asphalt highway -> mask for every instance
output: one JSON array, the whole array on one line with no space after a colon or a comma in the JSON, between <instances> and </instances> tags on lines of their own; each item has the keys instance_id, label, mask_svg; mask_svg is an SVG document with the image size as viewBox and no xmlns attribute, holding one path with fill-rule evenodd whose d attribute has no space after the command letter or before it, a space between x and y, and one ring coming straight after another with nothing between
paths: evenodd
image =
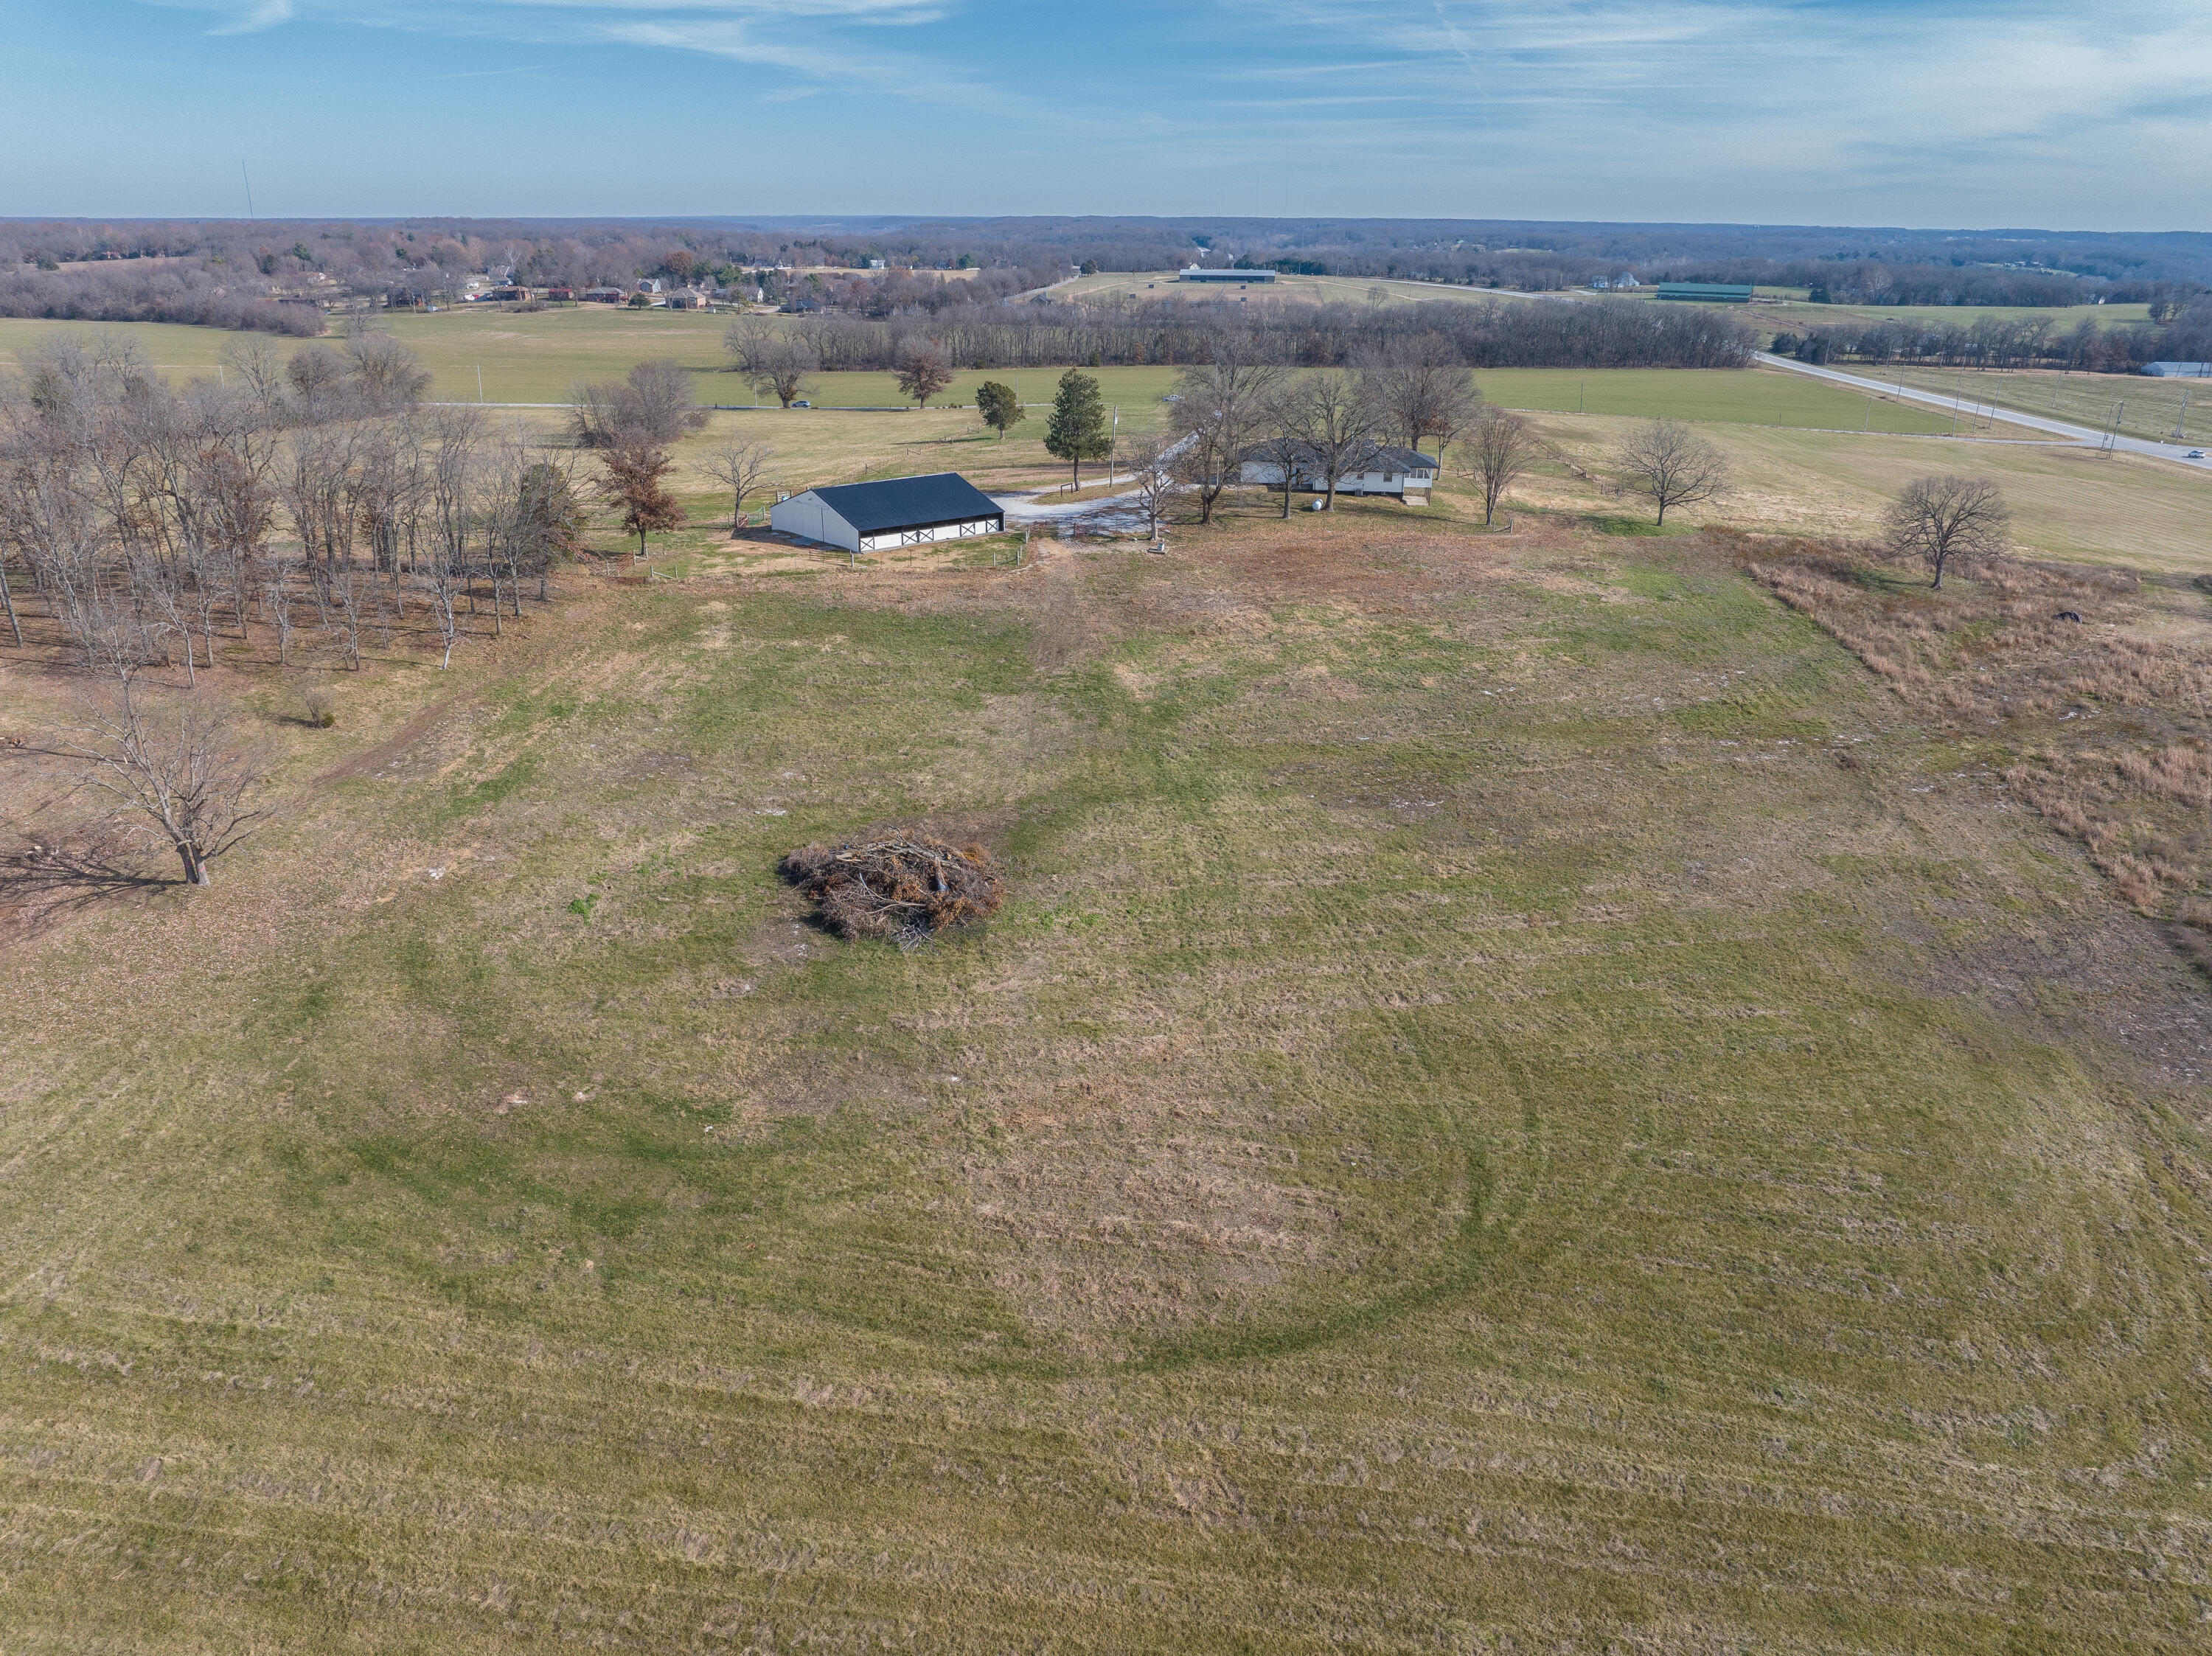
<instances>
[{"instance_id":1,"label":"asphalt highway","mask_svg":"<svg viewBox=\"0 0 2212 1656\"><path fill-rule=\"evenodd\" d=\"M1998 405L1909 387L1868 376L1809 364L1765 352L1756 353L1757 361L1767 366L1815 377L1864 391L1877 391L1950 412L1966 414L1990 411L2008 423L2094 446L2108 441L2105 432ZM2120 435L2111 439L2111 446L2124 452L2170 460L2200 472L2212 471L2212 460L2188 458L2192 445L2158 442Z\"/></svg>"}]
</instances>

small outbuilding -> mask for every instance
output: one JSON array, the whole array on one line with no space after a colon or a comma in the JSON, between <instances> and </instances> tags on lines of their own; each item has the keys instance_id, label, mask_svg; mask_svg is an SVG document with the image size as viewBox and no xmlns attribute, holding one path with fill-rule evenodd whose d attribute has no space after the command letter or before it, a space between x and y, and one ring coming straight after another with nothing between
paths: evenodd
<instances>
[{"instance_id":1,"label":"small outbuilding","mask_svg":"<svg viewBox=\"0 0 2212 1656\"><path fill-rule=\"evenodd\" d=\"M948 473L814 488L778 502L770 510L770 523L775 531L859 554L1004 531L1003 508L959 474Z\"/></svg>"},{"instance_id":2,"label":"small outbuilding","mask_svg":"<svg viewBox=\"0 0 2212 1656\"><path fill-rule=\"evenodd\" d=\"M2146 364L2141 371L2146 375L2165 378L2212 378L2212 363L2199 361L2159 361Z\"/></svg>"}]
</instances>

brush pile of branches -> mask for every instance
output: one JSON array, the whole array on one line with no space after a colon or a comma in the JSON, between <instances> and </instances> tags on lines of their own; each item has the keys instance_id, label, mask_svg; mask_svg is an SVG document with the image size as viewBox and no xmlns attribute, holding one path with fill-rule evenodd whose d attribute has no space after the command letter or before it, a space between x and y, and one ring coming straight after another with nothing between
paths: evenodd
<instances>
[{"instance_id":1,"label":"brush pile of branches","mask_svg":"<svg viewBox=\"0 0 2212 1656\"><path fill-rule=\"evenodd\" d=\"M790 852L780 864L781 876L814 897L823 923L847 938L890 940L906 950L925 943L946 927L988 917L998 910L1005 884L988 851L977 844L959 847L921 833L893 833L887 837L850 840L833 846L810 845Z\"/></svg>"}]
</instances>

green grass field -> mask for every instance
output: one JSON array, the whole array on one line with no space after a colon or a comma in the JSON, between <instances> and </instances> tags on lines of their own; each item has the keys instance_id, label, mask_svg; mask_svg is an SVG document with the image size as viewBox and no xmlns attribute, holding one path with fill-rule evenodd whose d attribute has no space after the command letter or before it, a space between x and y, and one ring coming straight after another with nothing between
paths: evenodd
<instances>
[{"instance_id":1,"label":"green grass field","mask_svg":"<svg viewBox=\"0 0 2212 1656\"><path fill-rule=\"evenodd\" d=\"M648 1650L2175 1652L2201 1648L2212 1466L2204 1363L2203 986L2056 838L1996 795L1984 749L1915 726L1850 657L1692 539L1480 536L1381 507L1183 534L1172 560L1064 550L1029 573L728 573L590 596L443 673L387 659L337 682L338 728L308 731L265 675L236 684L282 761L290 808L200 891L137 899L1 951L0 1489L9 1651L474 1653L557 1640ZM794 844L913 817L993 842L1013 889L989 928L909 955L813 932L772 871ZM7 666L21 708L60 692Z\"/></svg>"},{"instance_id":2,"label":"green grass field","mask_svg":"<svg viewBox=\"0 0 2212 1656\"><path fill-rule=\"evenodd\" d=\"M480 370L484 399L493 403L562 403L578 381L617 379L637 361L665 357L691 367L702 403L745 403L756 399L749 386L726 368L720 341L728 319L691 312L621 312L583 307L525 314L464 311L389 318L392 331L418 353L433 374L433 396L447 400L476 401ZM1948 428L1948 422L1922 409L1779 372L1493 370L1477 375L1486 397L1518 409L1850 429L1927 433ZM178 374L212 373L228 335L217 331L155 325L82 325L0 319L0 360L18 361L57 334L118 333L138 340L149 361ZM1176 368L1152 367L1095 369L1109 402L1120 409L1125 428L1155 429L1164 421L1162 400L1175 386ZM1029 434L1037 436L1060 369L962 372L938 401L955 404L972 403L975 385L987 378L1012 382L1033 410ZM818 376L810 399L825 406L896 407L902 400L890 373L833 373Z\"/></svg>"},{"instance_id":3,"label":"green grass field","mask_svg":"<svg viewBox=\"0 0 2212 1656\"><path fill-rule=\"evenodd\" d=\"M2136 375L2069 373L2039 370L1977 373L1925 367L1882 366L1852 369L1865 375L1982 402L1997 409L2013 409L2066 420L2094 430L2107 428L2118 412L2124 434L2163 441L2181 429L2189 442L2200 444L2212 439L2212 383Z\"/></svg>"},{"instance_id":4,"label":"green grass field","mask_svg":"<svg viewBox=\"0 0 2212 1656\"><path fill-rule=\"evenodd\" d=\"M1971 327L1985 318L2010 322L2048 322L2053 337L2070 331L2086 318L2105 331L2147 323L2149 312L2146 304L2029 307L1960 306L1882 306L1824 305L1805 302L1801 291L1794 297L1782 297L1784 289L1755 288L1761 302L1748 306L1734 305L1717 306L1741 313L1753 326L1767 331L1805 330L1826 325L1893 321L1911 325ZM1698 301L1662 300L1649 292L1633 296L1655 303L1692 303Z\"/></svg>"}]
</instances>

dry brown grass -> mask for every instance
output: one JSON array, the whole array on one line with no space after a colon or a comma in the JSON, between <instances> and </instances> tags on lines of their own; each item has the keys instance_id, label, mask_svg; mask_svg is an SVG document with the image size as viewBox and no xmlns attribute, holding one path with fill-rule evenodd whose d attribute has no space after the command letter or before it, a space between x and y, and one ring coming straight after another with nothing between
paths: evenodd
<instances>
[{"instance_id":1,"label":"dry brown grass","mask_svg":"<svg viewBox=\"0 0 2212 1656\"><path fill-rule=\"evenodd\" d=\"M2083 843L2118 895L2142 912L2203 925L2212 920L2212 903L2195 894L2212 856L2212 659L2198 624L2177 626L2157 610L2143 581L2129 573L1988 559L1942 591L1929 589L1917 569L1871 543L1794 542L1738 534L1726 537L1747 573L1844 643L1906 703L1957 732L1995 730L2022 744L2003 773L2008 786L2060 830Z\"/></svg>"}]
</instances>

